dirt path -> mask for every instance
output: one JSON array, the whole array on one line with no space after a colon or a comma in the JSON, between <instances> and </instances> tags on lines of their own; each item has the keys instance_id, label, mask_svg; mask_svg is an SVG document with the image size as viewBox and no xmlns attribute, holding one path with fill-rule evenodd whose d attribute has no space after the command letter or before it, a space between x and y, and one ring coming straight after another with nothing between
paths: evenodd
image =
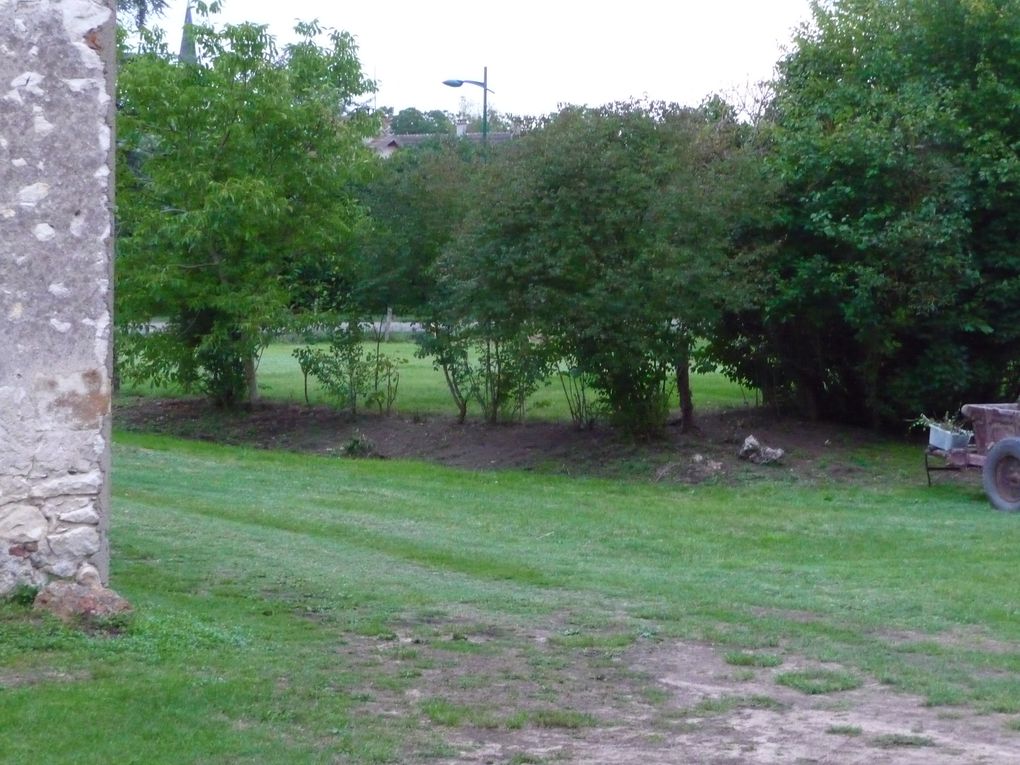
<instances>
[{"instance_id":1,"label":"dirt path","mask_svg":"<svg viewBox=\"0 0 1020 765\"><path fill-rule=\"evenodd\" d=\"M591 681L585 682L585 662L579 662L577 674L561 687L558 704L568 708L578 704L594 715L597 725L569 730L528 726L518 731L462 730L447 739L460 753L442 761L453 765L480 765L490 763L598 763L604 765L647 765L651 763L838 763L842 765L934 763L1020 763L1020 734L1006 729L1007 715L978 715L966 709L925 707L921 698L897 693L873 681L850 691L809 695L776 683L778 674L817 666L787 658L779 668L748 670L727 665L719 651L709 646L679 642L628 651L620 660L627 671L616 675L595 699L590 697Z\"/></svg>"},{"instance_id":2,"label":"dirt path","mask_svg":"<svg viewBox=\"0 0 1020 765\"><path fill-rule=\"evenodd\" d=\"M896 691L859 675L862 684L854 689L812 695L779 683L782 674L813 670L841 671L838 665L804 661L773 648L781 663L774 667L732 666L722 647L676 640L641 639L623 649L564 647L561 629L546 631L511 627L479 627L477 622L433 624L429 636L408 621L407 631L384 641L344 641L343 662L374 666L377 682L362 713L416 723L432 740L411 737L401 763L441 762L450 765L522 765L526 763L568 763L600 765L798 763L1004 765L1020 762L1020 732L1013 727L1016 715L980 714L966 708L925 706L921 698ZM396 690L393 678L415 678Z\"/></svg>"}]
</instances>

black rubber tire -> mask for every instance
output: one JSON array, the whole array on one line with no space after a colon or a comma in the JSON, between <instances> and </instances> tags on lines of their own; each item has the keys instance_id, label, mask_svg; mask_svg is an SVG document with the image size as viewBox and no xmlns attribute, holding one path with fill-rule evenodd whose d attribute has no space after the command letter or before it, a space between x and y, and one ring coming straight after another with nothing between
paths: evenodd
<instances>
[{"instance_id":1,"label":"black rubber tire","mask_svg":"<svg viewBox=\"0 0 1020 765\"><path fill-rule=\"evenodd\" d=\"M985 492L993 506L1000 511L1009 512L1020 512L1020 438L1010 437L998 441L988 452L982 471L982 481Z\"/></svg>"}]
</instances>

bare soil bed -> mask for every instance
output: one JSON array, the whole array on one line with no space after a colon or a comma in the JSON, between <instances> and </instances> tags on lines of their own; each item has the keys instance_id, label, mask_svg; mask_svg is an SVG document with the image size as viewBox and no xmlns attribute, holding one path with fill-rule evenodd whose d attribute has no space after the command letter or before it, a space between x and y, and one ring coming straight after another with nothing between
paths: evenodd
<instances>
[{"instance_id":1,"label":"bare soil bed","mask_svg":"<svg viewBox=\"0 0 1020 765\"><path fill-rule=\"evenodd\" d=\"M353 416L328 408L267 401L236 411L218 410L202 399L120 399L115 408L116 427L226 443L339 456L368 456L385 459L415 459L468 469L519 469L568 474L639 478L674 482L735 481L784 475L802 480L869 479L868 474L853 457L860 448L880 441L868 431L778 417L762 409L745 408L701 413L691 433L671 425L654 438L633 438L603 425L584 431L569 423L533 421L507 425L491 425L470 419L464 425L447 416L409 417L397 414L385 417L372 413ZM748 435L754 435L762 444L783 449L786 455L777 465L758 466L738 459L737 453Z\"/></svg>"}]
</instances>

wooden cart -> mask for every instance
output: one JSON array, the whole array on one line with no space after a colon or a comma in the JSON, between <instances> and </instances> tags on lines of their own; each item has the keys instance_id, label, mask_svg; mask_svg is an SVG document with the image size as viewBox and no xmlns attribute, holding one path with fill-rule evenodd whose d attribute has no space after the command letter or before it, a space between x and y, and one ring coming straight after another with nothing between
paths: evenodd
<instances>
[{"instance_id":1,"label":"wooden cart","mask_svg":"<svg viewBox=\"0 0 1020 765\"><path fill-rule=\"evenodd\" d=\"M929 446L925 453L925 464L929 485L931 481L931 472L942 470L957 470L969 467L981 469L983 488L993 506L1002 511L1011 512L1020 512L1020 403L996 403L992 404L969 404L962 407L961 413L972 423L974 435L973 442L960 448L941 449ZM940 457L945 461L943 465L931 465L931 456Z\"/></svg>"}]
</instances>

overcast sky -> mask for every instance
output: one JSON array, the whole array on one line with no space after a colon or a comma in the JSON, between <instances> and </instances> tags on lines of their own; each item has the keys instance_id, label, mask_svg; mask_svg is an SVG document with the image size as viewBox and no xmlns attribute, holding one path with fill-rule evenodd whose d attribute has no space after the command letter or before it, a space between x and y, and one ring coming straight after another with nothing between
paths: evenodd
<instances>
[{"instance_id":1,"label":"overcast sky","mask_svg":"<svg viewBox=\"0 0 1020 765\"><path fill-rule=\"evenodd\" d=\"M467 97L469 111L481 112L481 88L466 85L458 90L442 85L443 79L481 79L487 65L491 108L519 115L537 115L555 111L560 103L598 105L635 96L694 105L712 93L745 92L753 83L770 78L776 61L788 47L793 29L810 18L809 0L629 0L609 3L598 0L518 0L511 2L444 3L403 0L352 3L333 0L227 0L214 23L248 21L268 24L280 44L292 39L293 21L317 19L325 26L346 30L355 35L364 72L380 86L374 102L380 107L459 110L461 97ZM168 12L156 23L166 29L172 51L178 48L186 0L170 0Z\"/></svg>"}]
</instances>

